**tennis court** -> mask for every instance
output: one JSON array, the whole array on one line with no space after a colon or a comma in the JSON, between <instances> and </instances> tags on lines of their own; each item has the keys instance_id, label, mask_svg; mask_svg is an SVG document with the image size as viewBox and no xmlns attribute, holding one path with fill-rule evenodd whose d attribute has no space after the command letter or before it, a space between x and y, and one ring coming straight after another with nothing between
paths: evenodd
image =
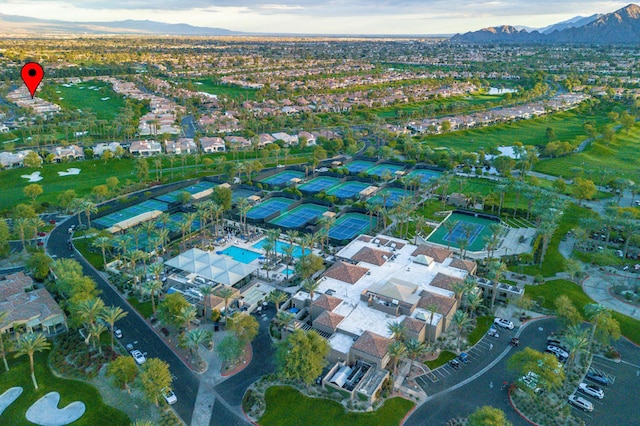
<instances>
[{"instance_id":1,"label":"tennis court","mask_svg":"<svg viewBox=\"0 0 640 426\"><path fill-rule=\"evenodd\" d=\"M116 224L132 218L143 213L154 211L156 210L164 212L168 209L168 204L164 202L152 199L135 205L131 206L97 219L92 222L95 224L105 228L109 228Z\"/></svg>"},{"instance_id":2,"label":"tennis court","mask_svg":"<svg viewBox=\"0 0 640 426\"><path fill-rule=\"evenodd\" d=\"M348 181L334 187L325 192L329 195L333 195L340 199L344 199L351 198L356 196L363 190L371 186L367 183L355 181Z\"/></svg>"},{"instance_id":3,"label":"tennis court","mask_svg":"<svg viewBox=\"0 0 640 426\"><path fill-rule=\"evenodd\" d=\"M243 188L235 188L232 192L232 202L235 203L240 199L244 198L248 198L257 193L258 192L251 189Z\"/></svg>"},{"instance_id":4,"label":"tennis court","mask_svg":"<svg viewBox=\"0 0 640 426\"><path fill-rule=\"evenodd\" d=\"M256 220L263 219L277 212L280 213L285 210L296 201L286 198L280 197L276 197L267 200L253 207L247 212L246 217L250 219Z\"/></svg>"},{"instance_id":5,"label":"tennis court","mask_svg":"<svg viewBox=\"0 0 640 426\"><path fill-rule=\"evenodd\" d=\"M415 177L419 177L422 183L426 183L433 179L434 180L438 179L442 174L442 172L433 170L425 169L416 169L408 174L406 177L407 179L411 179Z\"/></svg>"},{"instance_id":6,"label":"tennis court","mask_svg":"<svg viewBox=\"0 0 640 426\"><path fill-rule=\"evenodd\" d=\"M412 195L409 191L399 188L395 188L386 188L381 191L373 197L367 201L369 204L374 205L384 204L385 207L391 207L395 205L400 202L403 197L409 197Z\"/></svg>"},{"instance_id":7,"label":"tennis court","mask_svg":"<svg viewBox=\"0 0 640 426\"><path fill-rule=\"evenodd\" d=\"M387 171L392 178L396 176L396 172L404 169L404 167L397 165L385 164L381 164L366 170L367 175L374 175L380 177L384 176Z\"/></svg>"},{"instance_id":8,"label":"tennis court","mask_svg":"<svg viewBox=\"0 0 640 426\"><path fill-rule=\"evenodd\" d=\"M375 163L373 162L358 160L356 160L349 163L344 166L351 174L357 174L361 172L365 171L375 166Z\"/></svg>"},{"instance_id":9,"label":"tennis court","mask_svg":"<svg viewBox=\"0 0 640 426\"><path fill-rule=\"evenodd\" d=\"M180 226L184 220L184 213L180 212L170 215L169 219L167 222L167 229L171 232L181 232ZM200 223L198 219L195 219L192 223L191 230L192 232L198 230L200 226ZM162 228L162 223L158 221L156 227Z\"/></svg>"},{"instance_id":10,"label":"tennis court","mask_svg":"<svg viewBox=\"0 0 640 426\"><path fill-rule=\"evenodd\" d=\"M270 223L285 228L300 228L315 220L325 212L329 210L329 208L324 206L313 204L303 204L269 222Z\"/></svg>"},{"instance_id":11,"label":"tennis court","mask_svg":"<svg viewBox=\"0 0 640 426\"><path fill-rule=\"evenodd\" d=\"M297 187L302 192L313 194L326 190L340 183L340 179L326 176L322 176L311 180Z\"/></svg>"},{"instance_id":12,"label":"tennis court","mask_svg":"<svg viewBox=\"0 0 640 426\"><path fill-rule=\"evenodd\" d=\"M173 203L177 202L180 193L187 192L193 196L200 193L213 189L217 185L213 183L209 182L200 182L188 187L179 189L157 197L154 199L164 202L169 203Z\"/></svg>"},{"instance_id":13,"label":"tennis court","mask_svg":"<svg viewBox=\"0 0 640 426\"><path fill-rule=\"evenodd\" d=\"M336 220L336 221L329 231L328 236L333 239L338 240L349 240L360 234L368 232L372 224L374 229L377 224L377 218L375 217L371 218L365 214L355 213L348 213Z\"/></svg>"},{"instance_id":14,"label":"tennis court","mask_svg":"<svg viewBox=\"0 0 640 426\"><path fill-rule=\"evenodd\" d=\"M469 234L469 241L467 246L467 250L472 251L480 251L484 249L485 244L484 237L491 235L490 225L499 222L488 219L459 213L453 213L429 236L428 241L434 242L443 245L449 245L453 247L459 248L458 240L466 239ZM448 221L458 222L454 228L449 232L443 224Z\"/></svg>"},{"instance_id":15,"label":"tennis court","mask_svg":"<svg viewBox=\"0 0 640 426\"><path fill-rule=\"evenodd\" d=\"M300 179L304 177L304 173L299 171L287 170L268 177L261 180L259 182L274 186L281 186L290 184L291 179L297 178Z\"/></svg>"}]
</instances>

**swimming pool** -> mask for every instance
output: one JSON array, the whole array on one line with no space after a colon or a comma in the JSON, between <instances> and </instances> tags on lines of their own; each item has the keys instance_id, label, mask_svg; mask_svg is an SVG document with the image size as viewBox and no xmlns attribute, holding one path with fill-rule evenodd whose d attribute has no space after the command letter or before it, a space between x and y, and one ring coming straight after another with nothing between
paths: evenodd
<instances>
[{"instance_id":1,"label":"swimming pool","mask_svg":"<svg viewBox=\"0 0 640 426\"><path fill-rule=\"evenodd\" d=\"M285 249L289 248L291 244L277 240L275 248L278 253L282 255L286 255ZM299 245L294 245L294 247L292 255L294 258L298 258L302 257L302 249ZM261 250L268 240L266 238L251 246ZM310 254L311 250L305 248L305 254Z\"/></svg>"},{"instance_id":2,"label":"swimming pool","mask_svg":"<svg viewBox=\"0 0 640 426\"><path fill-rule=\"evenodd\" d=\"M260 253L242 248L237 246L232 245L225 249L219 252L223 254L231 257L235 260L242 263L248 264L262 256Z\"/></svg>"},{"instance_id":3,"label":"swimming pool","mask_svg":"<svg viewBox=\"0 0 640 426\"><path fill-rule=\"evenodd\" d=\"M285 268L281 273L286 277L290 277L295 274L295 270L290 268Z\"/></svg>"}]
</instances>

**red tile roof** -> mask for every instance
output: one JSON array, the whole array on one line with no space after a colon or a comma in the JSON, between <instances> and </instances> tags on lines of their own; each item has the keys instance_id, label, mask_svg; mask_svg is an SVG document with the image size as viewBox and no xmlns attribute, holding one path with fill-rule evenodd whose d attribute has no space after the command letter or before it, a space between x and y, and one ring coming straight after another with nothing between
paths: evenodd
<instances>
[{"instance_id":1,"label":"red tile roof","mask_svg":"<svg viewBox=\"0 0 640 426\"><path fill-rule=\"evenodd\" d=\"M453 285L458 282L464 282L461 278L451 276L438 272L429 285L452 291L453 291Z\"/></svg>"},{"instance_id":2,"label":"red tile roof","mask_svg":"<svg viewBox=\"0 0 640 426\"><path fill-rule=\"evenodd\" d=\"M365 267L351 264L340 261L338 261L326 271L324 275L331 278L348 283L354 284L367 273L369 269Z\"/></svg>"},{"instance_id":3,"label":"red tile roof","mask_svg":"<svg viewBox=\"0 0 640 426\"><path fill-rule=\"evenodd\" d=\"M458 259L460 258L455 258L450 262L449 266L459 269L464 270L472 274L474 274L477 269L477 265L476 262L468 260Z\"/></svg>"},{"instance_id":4,"label":"red tile roof","mask_svg":"<svg viewBox=\"0 0 640 426\"><path fill-rule=\"evenodd\" d=\"M325 310L332 311L343 302L341 299L325 294L321 294L317 299L313 301L313 305Z\"/></svg>"},{"instance_id":5,"label":"red tile roof","mask_svg":"<svg viewBox=\"0 0 640 426\"><path fill-rule=\"evenodd\" d=\"M429 307L434 304L435 312L442 315L447 316L451 310L455 305L457 301L454 297L448 297L438 294L423 290L420 295L420 299L418 303L418 307L426 310L430 310Z\"/></svg>"},{"instance_id":6,"label":"red tile roof","mask_svg":"<svg viewBox=\"0 0 640 426\"><path fill-rule=\"evenodd\" d=\"M356 253L350 258L355 261L360 261L379 266L382 266L392 255L392 253L387 251L372 248L368 247L363 247Z\"/></svg>"},{"instance_id":7,"label":"red tile roof","mask_svg":"<svg viewBox=\"0 0 640 426\"><path fill-rule=\"evenodd\" d=\"M413 332L418 333L425 327L426 323L426 322L409 317L406 317L404 321L403 322L404 325L407 330Z\"/></svg>"},{"instance_id":8,"label":"red tile roof","mask_svg":"<svg viewBox=\"0 0 640 426\"><path fill-rule=\"evenodd\" d=\"M369 331L365 331L356 341L353 345L352 348L381 359L387 354L389 345L392 340Z\"/></svg>"},{"instance_id":9,"label":"red tile roof","mask_svg":"<svg viewBox=\"0 0 640 426\"><path fill-rule=\"evenodd\" d=\"M344 318L343 316L334 313L326 310L325 309L313 322L314 325L322 325L326 327L331 328L334 332L337 327Z\"/></svg>"},{"instance_id":10,"label":"red tile roof","mask_svg":"<svg viewBox=\"0 0 640 426\"><path fill-rule=\"evenodd\" d=\"M441 263L449 257L451 257L453 253L445 248L422 244L412 253L412 256L416 256L422 254L433 258L435 262Z\"/></svg>"}]
</instances>

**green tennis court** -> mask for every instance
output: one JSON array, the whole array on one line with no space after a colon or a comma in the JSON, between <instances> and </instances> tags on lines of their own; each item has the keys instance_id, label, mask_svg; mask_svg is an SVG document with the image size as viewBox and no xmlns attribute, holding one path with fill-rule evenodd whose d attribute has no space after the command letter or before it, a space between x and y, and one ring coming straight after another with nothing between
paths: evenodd
<instances>
[{"instance_id":1,"label":"green tennis court","mask_svg":"<svg viewBox=\"0 0 640 426\"><path fill-rule=\"evenodd\" d=\"M458 213L452 213L446 220L442 222L438 228L429 236L428 241L447 246L448 245L459 249L459 240L468 238L469 241L467 247L467 251L483 251L485 244L484 237L491 235L490 225L499 222L496 220L492 220L482 217ZM450 231L443 225L446 222L458 221L454 228Z\"/></svg>"},{"instance_id":2,"label":"green tennis court","mask_svg":"<svg viewBox=\"0 0 640 426\"><path fill-rule=\"evenodd\" d=\"M303 204L271 221L269 223L286 228L301 228L316 219L330 209L327 207L315 204Z\"/></svg>"},{"instance_id":3,"label":"green tennis court","mask_svg":"<svg viewBox=\"0 0 640 426\"><path fill-rule=\"evenodd\" d=\"M152 199L151 199L110 214L99 218L93 221L93 223L104 228L108 228L116 224L147 212L158 210L163 212L168 209L168 204L164 202Z\"/></svg>"},{"instance_id":4,"label":"green tennis court","mask_svg":"<svg viewBox=\"0 0 640 426\"><path fill-rule=\"evenodd\" d=\"M157 200L168 203L173 203L177 202L179 195L183 192L187 192L193 196L194 195L205 191L213 188L218 185L207 181L203 182L200 182L194 185L169 192L154 198Z\"/></svg>"},{"instance_id":5,"label":"green tennis court","mask_svg":"<svg viewBox=\"0 0 640 426\"><path fill-rule=\"evenodd\" d=\"M395 173L404 169L402 166L389 164L381 164L366 170L367 175L373 175L381 177L387 173L392 177L395 177Z\"/></svg>"},{"instance_id":6,"label":"green tennis court","mask_svg":"<svg viewBox=\"0 0 640 426\"><path fill-rule=\"evenodd\" d=\"M408 174L405 179L410 179L415 177L419 177L422 183L426 183L431 180L435 180L439 178L442 174L442 172L434 170L426 169L416 169Z\"/></svg>"},{"instance_id":7,"label":"green tennis court","mask_svg":"<svg viewBox=\"0 0 640 426\"><path fill-rule=\"evenodd\" d=\"M390 187L384 189L374 196L367 201L371 205L378 205L384 203L385 207L391 207L395 205L400 202L403 197L411 197L412 193L411 192L401 188Z\"/></svg>"},{"instance_id":8,"label":"green tennis court","mask_svg":"<svg viewBox=\"0 0 640 426\"><path fill-rule=\"evenodd\" d=\"M349 163L344 165L344 166L348 171L348 172L352 174L356 174L367 170L375 166L374 162L365 161L361 160L356 160Z\"/></svg>"},{"instance_id":9,"label":"green tennis court","mask_svg":"<svg viewBox=\"0 0 640 426\"><path fill-rule=\"evenodd\" d=\"M291 179L297 178L299 179L303 178L305 174L303 172L291 170L287 170L273 175L265 178L258 182L264 183L275 186L281 186L290 184Z\"/></svg>"},{"instance_id":10,"label":"green tennis court","mask_svg":"<svg viewBox=\"0 0 640 426\"><path fill-rule=\"evenodd\" d=\"M340 179L332 177L325 176L321 176L311 180L297 187L302 192L313 194L326 190L340 183Z\"/></svg>"}]
</instances>

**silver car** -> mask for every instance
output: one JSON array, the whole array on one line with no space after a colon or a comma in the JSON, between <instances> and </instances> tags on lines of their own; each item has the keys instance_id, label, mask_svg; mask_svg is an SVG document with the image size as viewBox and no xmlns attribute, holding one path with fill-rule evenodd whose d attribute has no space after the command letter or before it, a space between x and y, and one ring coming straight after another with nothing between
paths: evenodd
<instances>
[{"instance_id":1,"label":"silver car","mask_svg":"<svg viewBox=\"0 0 640 426\"><path fill-rule=\"evenodd\" d=\"M593 404L589 401L582 397L577 396L573 394L568 397L569 402L578 408L582 409L582 410L590 412L593 411Z\"/></svg>"},{"instance_id":2,"label":"silver car","mask_svg":"<svg viewBox=\"0 0 640 426\"><path fill-rule=\"evenodd\" d=\"M599 399L603 399L604 397L604 391L600 388L597 386L583 382L579 384L579 389L586 394Z\"/></svg>"}]
</instances>

